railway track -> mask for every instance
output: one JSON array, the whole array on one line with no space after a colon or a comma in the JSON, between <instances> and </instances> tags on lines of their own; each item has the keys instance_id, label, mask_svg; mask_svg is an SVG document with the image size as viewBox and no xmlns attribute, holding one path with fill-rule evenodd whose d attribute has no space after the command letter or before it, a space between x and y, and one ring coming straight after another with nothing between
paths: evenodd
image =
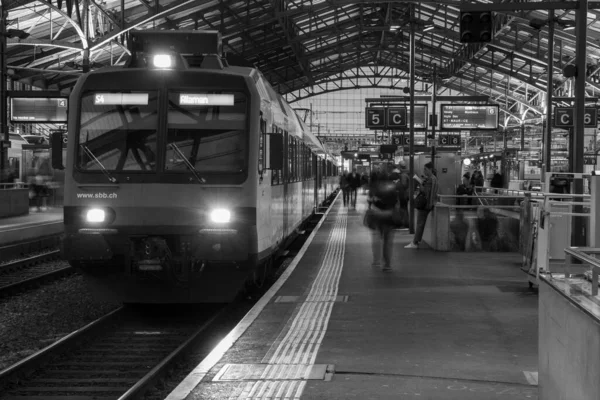
<instances>
[{"instance_id":1,"label":"railway track","mask_svg":"<svg viewBox=\"0 0 600 400\"><path fill-rule=\"evenodd\" d=\"M117 309L104 317L69 335L43 350L0 372L0 398L4 400L43 399L47 400L66 399L124 400L138 398L166 373L173 364L226 309L222 306L187 307L183 312L180 307L167 312L157 312L157 307L149 307L146 312L130 307Z\"/></svg>"},{"instance_id":2,"label":"railway track","mask_svg":"<svg viewBox=\"0 0 600 400\"><path fill-rule=\"evenodd\" d=\"M58 261L60 254L60 250L52 250L47 252L30 256L6 263L0 265L0 297L14 294L39 285L71 274L75 271L74 268L64 262Z\"/></svg>"},{"instance_id":3,"label":"railway track","mask_svg":"<svg viewBox=\"0 0 600 400\"><path fill-rule=\"evenodd\" d=\"M23 258L34 253L53 250L58 248L60 243L60 235L52 235L33 239L35 240L28 240L0 246L0 264L12 261L16 259Z\"/></svg>"}]
</instances>

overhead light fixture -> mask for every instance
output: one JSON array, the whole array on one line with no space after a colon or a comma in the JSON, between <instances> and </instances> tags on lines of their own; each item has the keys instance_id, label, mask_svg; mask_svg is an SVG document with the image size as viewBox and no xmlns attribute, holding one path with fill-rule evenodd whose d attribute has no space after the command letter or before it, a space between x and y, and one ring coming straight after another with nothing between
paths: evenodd
<instances>
[{"instance_id":1,"label":"overhead light fixture","mask_svg":"<svg viewBox=\"0 0 600 400\"><path fill-rule=\"evenodd\" d=\"M563 31L571 31L575 30L575 25L570 25L563 27Z\"/></svg>"},{"instance_id":2,"label":"overhead light fixture","mask_svg":"<svg viewBox=\"0 0 600 400\"><path fill-rule=\"evenodd\" d=\"M389 31L395 31L399 29L400 29L400 25L396 24L392 24L389 29L391 30Z\"/></svg>"},{"instance_id":3,"label":"overhead light fixture","mask_svg":"<svg viewBox=\"0 0 600 400\"><path fill-rule=\"evenodd\" d=\"M428 25L423 28L423 32L427 32L431 31L435 29L435 25L431 24L432 25Z\"/></svg>"}]
</instances>

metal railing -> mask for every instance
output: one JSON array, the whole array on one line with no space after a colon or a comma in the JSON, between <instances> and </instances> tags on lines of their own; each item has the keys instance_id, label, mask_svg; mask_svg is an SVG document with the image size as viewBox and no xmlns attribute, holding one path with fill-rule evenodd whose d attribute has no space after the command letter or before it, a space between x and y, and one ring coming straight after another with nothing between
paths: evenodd
<instances>
[{"instance_id":1,"label":"metal railing","mask_svg":"<svg viewBox=\"0 0 600 400\"><path fill-rule=\"evenodd\" d=\"M30 184L22 182L17 182L15 183L0 183L0 190L22 189L28 189Z\"/></svg>"},{"instance_id":2,"label":"metal railing","mask_svg":"<svg viewBox=\"0 0 600 400\"><path fill-rule=\"evenodd\" d=\"M439 205L455 208L471 208L481 206L493 208L504 208L513 209L520 206L520 202L524 200L524 196L520 196L516 195L512 196L481 196L475 192L473 195L437 195ZM466 205L454 204L449 204L444 200L448 199L456 199L456 201L465 199L473 201L473 204ZM514 199L514 204L497 204L497 199L510 200Z\"/></svg>"},{"instance_id":3,"label":"metal railing","mask_svg":"<svg viewBox=\"0 0 600 400\"><path fill-rule=\"evenodd\" d=\"M584 264L577 264L578 266L587 265L592 269L587 271L583 275L587 277L591 280L591 296L598 296L598 277L600 273L600 260L595 257L595 255L600 254L600 249L596 248L583 247L569 247L564 249L566 257L565 264L565 280L571 279L571 273L573 269L573 259L581 261Z\"/></svg>"}]
</instances>

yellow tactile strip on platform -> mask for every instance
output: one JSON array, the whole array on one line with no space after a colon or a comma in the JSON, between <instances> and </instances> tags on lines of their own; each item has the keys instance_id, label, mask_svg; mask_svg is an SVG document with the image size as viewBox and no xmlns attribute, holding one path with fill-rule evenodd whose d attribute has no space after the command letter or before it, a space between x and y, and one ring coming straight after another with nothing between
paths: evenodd
<instances>
[{"instance_id":1,"label":"yellow tactile strip on platform","mask_svg":"<svg viewBox=\"0 0 600 400\"><path fill-rule=\"evenodd\" d=\"M244 382L239 386L235 399L299 399L303 392L307 379L315 379L330 380L335 366L325 364L315 365L316 356L326 331L333 305L340 300L337 293L344 262L347 221L347 210L343 208L337 213L334 226L328 238L323 258L317 275L307 296L299 299L302 303L298 305L294 313L279 336L280 340L275 341L260 364L230 364L223 367L213 380L242 381L254 380L254 382Z\"/></svg>"}]
</instances>

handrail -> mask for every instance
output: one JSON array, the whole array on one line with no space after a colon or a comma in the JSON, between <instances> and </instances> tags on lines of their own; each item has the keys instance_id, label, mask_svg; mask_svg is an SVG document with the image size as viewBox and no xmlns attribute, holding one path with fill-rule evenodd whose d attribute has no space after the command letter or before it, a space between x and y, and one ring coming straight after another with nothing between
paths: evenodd
<instances>
[{"instance_id":1,"label":"handrail","mask_svg":"<svg viewBox=\"0 0 600 400\"><path fill-rule=\"evenodd\" d=\"M25 189L29 188L29 184L27 183L21 182L18 182L14 183L0 183L0 190L6 190L21 189Z\"/></svg>"},{"instance_id":2,"label":"handrail","mask_svg":"<svg viewBox=\"0 0 600 400\"><path fill-rule=\"evenodd\" d=\"M592 296L598 296L598 277L600 273L600 260L585 254L584 251L594 254L600 253L600 249L590 248L585 247L581 248L577 247L569 247L564 249L565 254L571 257L566 259L565 268L565 279L570 279L570 272L571 258L574 258L590 265L592 278L591 291Z\"/></svg>"},{"instance_id":3,"label":"handrail","mask_svg":"<svg viewBox=\"0 0 600 400\"><path fill-rule=\"evenodd\" d=\"M520 206L514 205L509 205L505 206L499 205L455 205L443 203L440 202L435 204L435 207L456 208L475 209L473 208L479 207L483 207L493 209L515 209L520 208Z\"/></svg>"}]
</instances>

